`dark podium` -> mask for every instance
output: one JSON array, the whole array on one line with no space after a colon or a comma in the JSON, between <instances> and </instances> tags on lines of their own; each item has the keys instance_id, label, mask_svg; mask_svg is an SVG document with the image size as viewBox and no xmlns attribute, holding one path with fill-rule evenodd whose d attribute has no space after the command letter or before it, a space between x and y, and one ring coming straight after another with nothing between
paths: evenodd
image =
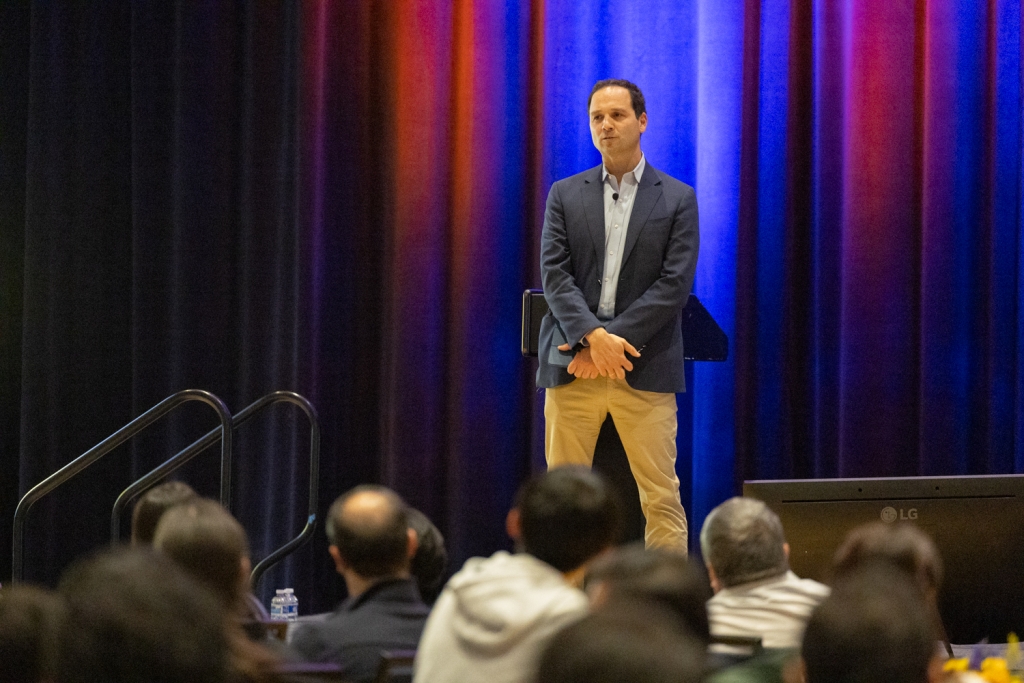
<instances>
[{"instance_id":1,"label":"dark podium","mask_svg":"<svg viewBox=\"0 0 1024 683\"><path fill-rule=\"evenodd\" d=\"M638 491L623 448L610 415L603 426L595 448L594 467L607 477L618 491L624 507L623 541L643 540L645 521L640 507ZM728 356L728 337L695 295L691 294L683 310L682 327L685 360L702 361L725 361ZM549 310L541 289L528 289L523 292L522 317L522 338L521 353L527 357L536 357L541 319Z\"/></svg>"}]
</instances>

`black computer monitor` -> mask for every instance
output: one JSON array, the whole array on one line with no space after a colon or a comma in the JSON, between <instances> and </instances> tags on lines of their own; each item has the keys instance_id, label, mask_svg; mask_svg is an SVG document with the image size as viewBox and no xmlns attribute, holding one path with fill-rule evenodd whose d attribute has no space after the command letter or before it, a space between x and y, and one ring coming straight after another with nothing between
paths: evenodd
<instances>
[{"instance_id":1,"label":"black computer monitor","mask_svg":"<svg viewBox=\"0 0 1024 683\"><path fill-rule=\"evenodd\" d=\"M790 565L798 576L826 581L833 555L847 533L856 526L873 521L894 522L911 521L933 538L943 558L945 573L939 597L939 609L951 643L974 644L987 637L990 642L1005 642L1010 631L1024 636L1024 475L807 480L745 481L743 495L761 499L780 516L791 550Z\"/></svg>"}]
</instances>

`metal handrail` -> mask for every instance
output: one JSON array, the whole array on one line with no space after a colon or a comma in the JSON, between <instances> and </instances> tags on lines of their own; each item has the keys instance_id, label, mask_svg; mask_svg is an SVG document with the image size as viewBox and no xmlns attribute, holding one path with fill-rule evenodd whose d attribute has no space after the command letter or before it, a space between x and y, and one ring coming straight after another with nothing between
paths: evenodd
<instances>
[{"instance_id":1,"label":"metal handrail","mask_svg":"<svg viewBox=\"0 0 1024 683\"><path fill-rule=\"evenodd\" d=\"M299 394L289 391L277 391L264 396L248 406L231 418L231 429L235 430L269 405L280 402L287 402L299 406L307 416L311 426L310 447L310 468L309 511L306 524L299 535L270 554L255 566L250 576L250 585L255 586L266 570L308 541L315 529L318 503L320 434L320 428L316 410L308 400ZM161 480L215 443L219 436L219 429L214 429L139 479L121 493L115 502L111 517L111 531L112 543L120 542L121 520L124 509L131 500L154 486Z\"/></svg>"},{"instance_id":2,"label":"metal handrail","mask_svg":"<svg viewBox=\"0 0 1024 683\"><path fill-rule=\"evenodd\" d=\"M14 516L12 576L15 582L20 581L23 574L24 552L24 527L28 511L38 500L104 456L183 403L194 401L200 401L212 407L220 417L221 426L214 430L216 436L211 443L221 439L221 499L226 506L230 503L231 481L231 415L223 401L213 394L203 390L189 389L180 391L165 399L35 486L24 495L18 505Z\"/></svg>"}]
</instances>

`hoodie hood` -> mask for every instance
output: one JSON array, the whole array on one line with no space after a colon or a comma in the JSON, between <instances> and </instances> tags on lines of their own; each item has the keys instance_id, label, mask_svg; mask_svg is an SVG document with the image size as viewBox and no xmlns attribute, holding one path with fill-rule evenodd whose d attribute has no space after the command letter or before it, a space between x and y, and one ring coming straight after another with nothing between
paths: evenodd
<instances>
[{"instance_id":1,"label":"hoodie hood","mask_svg":"<svg viewBox=\"0 0 1024 683\"><path fill-rule=\"evenodd\" d=\"M507 651L538 630L552 630L582 615L588 606L584 593L567 584L562 574L549 565L527 554L512 555L506 552L499 552L488 558L472 558L450 581L446 589L454 600L453 631L462 646L483 656L497 656Z\"/></svg>"}]
</instances>

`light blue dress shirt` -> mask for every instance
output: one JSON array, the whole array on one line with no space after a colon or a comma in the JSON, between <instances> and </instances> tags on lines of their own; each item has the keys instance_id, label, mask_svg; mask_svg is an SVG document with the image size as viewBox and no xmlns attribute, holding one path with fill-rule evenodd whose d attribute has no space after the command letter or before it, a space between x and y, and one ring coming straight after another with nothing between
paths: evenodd
<instances>
[{"instance_id":1,"label":"light blue dress shirt","mask_svg":"<svg viewBox=\"0 0 1024 683\"><path fill-rule=\"evenodd\" d=\"M605 241L603 277L597 315L600 320L607 321L614 318L617 287L622 265L621 258L629 222L640 179L645 168L645 157L642 153L641 159L633 170L623 175L621 184L602 166L602 178L604 194Z\"/></svg>"}]
</instances>

